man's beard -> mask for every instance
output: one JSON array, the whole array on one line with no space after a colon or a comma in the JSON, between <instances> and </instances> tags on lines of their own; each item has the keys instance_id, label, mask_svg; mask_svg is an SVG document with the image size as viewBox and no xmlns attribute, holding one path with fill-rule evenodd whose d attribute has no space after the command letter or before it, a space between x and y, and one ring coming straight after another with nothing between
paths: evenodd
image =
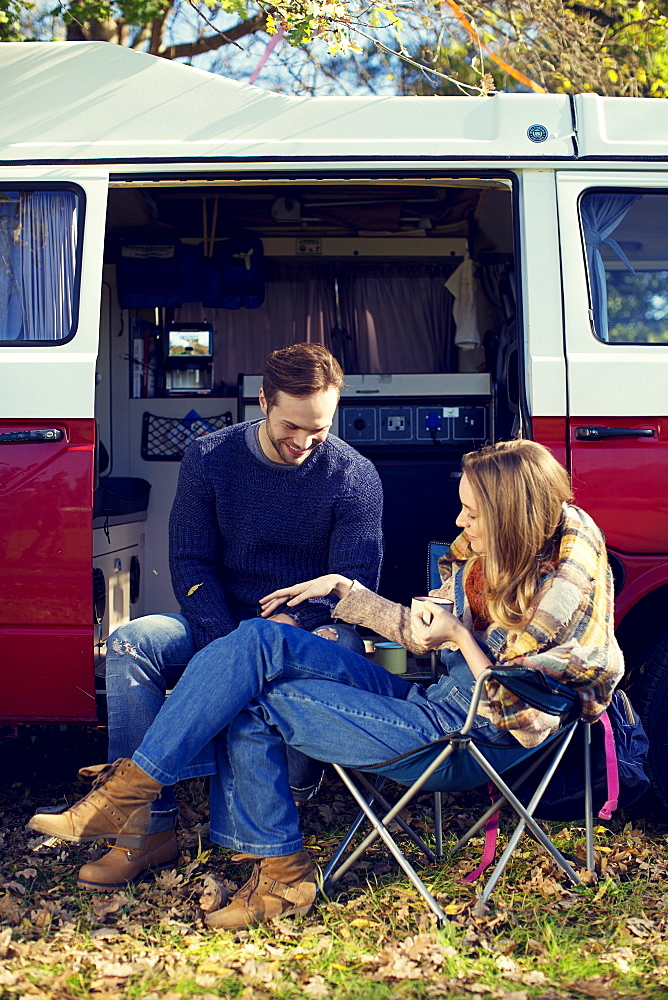
<instances>
[{"instance_id":1,"label":"man's beard","mask_svg":"<svg viewBox=\"0 0 668 1000\"><path fill-rule=\"evenodd\" d=\"M312 445L303 455L297 456L292 455L284 442L278 442L273 435L268 419L265 419L265 430L270 443L279 457L285 464L298 465L302 464L317 444Z\"/></svg>"}]
</instances>

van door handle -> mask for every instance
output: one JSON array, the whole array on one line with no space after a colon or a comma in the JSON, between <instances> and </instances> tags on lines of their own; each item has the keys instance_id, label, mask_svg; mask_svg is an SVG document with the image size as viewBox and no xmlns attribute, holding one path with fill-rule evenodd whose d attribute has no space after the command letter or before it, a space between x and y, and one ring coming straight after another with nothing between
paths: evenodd
<instances>
[{"instance_id":1,"label":"van door handle","mask_svg":"<svg viewBox=\"0 0 668 1000\"><path fill-rule=\"evenodd\" d=\"M62 430L55 428L49 428L47 429L41 429L0 432L0 444L25 443L33 443L56 442L62 440L63 436Z\"/></svg>"},{"instance_id":2,"label":"van door handle","mask_svg":"<svg viewBox=\"0 0 668 1000\"><path fill-rule=\"evenodd\" d=\"M575 429L575 436L576 440L587 441L600 441L605 439L620 438L655 437L655 431L650 428L628 428L600 426L582 426Z\"/></svg>"}]
</instances>

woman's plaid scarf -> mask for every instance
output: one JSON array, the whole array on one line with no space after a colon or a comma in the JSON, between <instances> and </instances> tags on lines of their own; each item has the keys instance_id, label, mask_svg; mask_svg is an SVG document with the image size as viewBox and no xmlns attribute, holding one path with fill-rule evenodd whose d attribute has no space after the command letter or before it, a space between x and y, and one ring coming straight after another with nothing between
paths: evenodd
<instances>
[{"instance_id":1,"label":"woman's plaid scarf","mask_svg":"<svg viewBox=\"0 0 668 1000\"><path fill-rule=\"evenodd\" d=\"M586 512L572 505L564 505L557 566L539 593L538 602L525 631L517 633L508 632L498 655L498 662L507 666L533 668L572 687L579 694L582 720L594 722L607 707L624 670L623 658L614 635L614 599L612 578L602 533ZM487 701L480 709L497 726L510 730L525 745L536 745L558 726L558 720L530 707L494 680L487 683ZM464 536L460 535L440 562L445 588L449 591L453 582L446 577L464 572L466 561L473 553ZM462 618L465 624L469 611L467 607ZM493 625L481 638L495 630Z\"/></svg>"}]
</instances>

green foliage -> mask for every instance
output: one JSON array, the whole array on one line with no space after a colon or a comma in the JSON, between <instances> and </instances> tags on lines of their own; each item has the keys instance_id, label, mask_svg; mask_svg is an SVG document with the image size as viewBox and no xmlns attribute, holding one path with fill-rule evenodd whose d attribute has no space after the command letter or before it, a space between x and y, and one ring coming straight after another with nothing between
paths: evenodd
<instances>
[{"instance_id":1,"label":"green foliage","mask_svg":"<svg viewBox=\"0 0 668 1000\"><path fill-rule=\"evenodd\" d=\"M394 84L400 93L453 93L527 89L528 81L553 93L589 92L612 96L668 97L668 0L461 0L453 9L448 0L283 0L273 4L258 0L61 0L51 13L73 39L104 39L141 48L171 58L188 58L230 43L229 30L236 40L262 29L272 34L281 29L291 46L320 52L324 41L330 55L339 58L336 67L326 59L314 63L326 78L357 73L359 85ZM31 7L14 0L0 0L0 41L31 36ZM179 25L179 44L168 45L167 38L173 25ZM188 24L190 37L182 38Z\"/></svg>"},{"instance_id":2,"label":"green foliage","mask_svg":"<svg viewBox=\"0 0 668 1000\"><path fill-rule=\"evenodd\" d=\"M102 23L122 19L125 24L136 27L140 27L161 16L170 8L170 0L124 0L122 4L109 3L104 0L70 0L70 2L58 6L51 11L53 16L61 15L66 25L73 22L82 25L95 21Z\"/></svg>"},{"instance_id":3,"label":"green foliage","mask_svg":"<svg viewBox=\"0 0 668 1000\"><path fill-rule=\"evenodd\" d=\"M634 274L627 271L617 271L606 272L608 307L609 341L615 343L644 343L649 344L668 343L668 271L638 271Z\"/></svg>"},{"instance_id":4,"label":"green foliage","mask_svg":"<svg viewBox=\"0 0 668 1000\"><path fill-rule=\"evenodd\" d=\"M21 26L21 18L28 12L33 9L33 4L29 3L22 4L14 0L0 0L0 42L20 41L23 37Z\"/></svg>"}]
</instances>

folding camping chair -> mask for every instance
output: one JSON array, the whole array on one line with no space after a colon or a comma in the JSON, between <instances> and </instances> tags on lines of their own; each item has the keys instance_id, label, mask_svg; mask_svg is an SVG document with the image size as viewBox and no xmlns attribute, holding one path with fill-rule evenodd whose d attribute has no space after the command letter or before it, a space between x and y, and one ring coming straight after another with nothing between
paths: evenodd
<instances>
[{"instance_id":1,"label":"folding camping chair","mask_svg":"<svg viewBox=\"0 0 668 1000\"><path fill-rule=\"evenodd\" d=\"M533 817L566 750L578 731L583 735L583 766L585 786L586 865L590 871L594 866L593 827L590 759L591 725L579 721L579 700L576 694L559 682L548 680L541 672L525 669L495 669L486 671L477 679L468 716L462 729L399 757L371 766L348 770L337 764L332 765L362 810L323 874L323 886L326 891L339 880L380 837L439 921L446 921L446 915L406 857L387 827L396 822L432 864L437 856L399 814L421 790L441 792L452 790L449 761L453 754L466 755L467 759L458 761L458 775L465 765L472 789L490 780L500 792L499 799L456 844L451 853L458 852L507 802L514 810L519 820L502 855L479 896L477 907L483 909L525 829L544 847L574 885L582 881L569 862L552 842ZM510 766L514 774L519 763L527 766L511 787L484 756L484 744L472 728L485 683L490 678L497 680L532 706L562 719L561 728L537 748L524 748L517 743L517 760ZM526 807L515 794L540 767L543 771L537 787ZM387 778L409 787L393 806L380 791ZM373 828L359 846L341 863L342 858L365 816ZM374 812L374 802L387 811L381 817ZM375 786L368 778L368 773L377 775Z\"/></svg>"}]
</instances>

